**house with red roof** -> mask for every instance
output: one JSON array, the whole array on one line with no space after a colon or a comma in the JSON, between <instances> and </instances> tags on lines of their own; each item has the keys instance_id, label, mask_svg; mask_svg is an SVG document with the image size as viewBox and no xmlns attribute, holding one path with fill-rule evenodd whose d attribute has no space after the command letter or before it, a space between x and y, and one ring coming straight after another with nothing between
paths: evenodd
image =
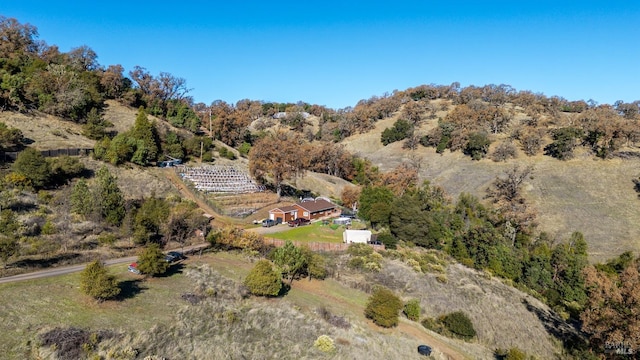
<instances>
[{"instance_id":1,"label":"house with red roof","mask_svg":"<svg viewBox=\"0 0 640 360\"><path fill-rule=\"evenodd\" d=\"M298 203L286 206L275 208L269 211L269 218L277 222L280 218L284 223L299 218L304 218L308 220L312 220L325 217L335 216L339 215L339 210L338 206L327 199L321 197L314 199L305 199Z\"/></svg>"}]
</instances>

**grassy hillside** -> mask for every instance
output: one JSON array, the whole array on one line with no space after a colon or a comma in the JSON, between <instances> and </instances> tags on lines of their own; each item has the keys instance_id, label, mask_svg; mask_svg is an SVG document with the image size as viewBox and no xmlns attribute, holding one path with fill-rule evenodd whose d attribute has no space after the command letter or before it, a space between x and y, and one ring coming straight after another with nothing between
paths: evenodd
<instances>
[{"instance_id":1,"label":"grassy hillside","mask_svg":"<svg viewBox=\"0 0 640 360\"><path fill-rule=\"evenodd\" d=\"M592 261L606 260L628 249L640 254L640 224L637 220L640 216L640 201L631 180L640 176L640 158L601 160L587 154L578 154L573 160L563 161L547 156L539 155L530 158L519 151L518 158L498 163L488 159L474 161L459 151L437 154L434 148L419 147L415 150L402 149L401 141L383 147L380 138L381 133L398 119L397 115L377 122L374 129L366 133L353 135L343 141L348 151L368 159L383 171L390 170L404 162L420 165L420 177L443 187L454 197L465 191L483 198L485 189L493 180L515 165L534 165L535 169L531 177L526 181L524 189L526 197L538 212L539 229L548 232L559 240L566 239L573 231L582 231L589 244ZM22 130L25 136L33 141L32 146L40 150L71 147L92 147L94 142L81 135L80 125L43 115L34 116L8 112L0 112L0 121ZM129 197L138 197L137 188L146 194L171 191L170 184L156 173L157 169L148 168L143 170L122 167L111 169L116 172L121 186ZM303 177L295 179L291 183L296 187L334 198L339 198L343 188L352 185L346 181L324 174L309 172ZM104 117L113 124L116 131L127 131L135 122L136 110L124 106L114 101L108 101ZM432 119L423 122L416 133L423 134L436 125L438 120ZM247 167L246 159L241 158L233 162L236 166ZM99 165L87 160L87 166L94 169ZM437 116L443 117L446 112L438 111ZM159 122L163 127L167 127L166 122Z\"/></svg>"},{"instance_id":2,"label":"grassy hillside","mask_svg":"<svg viewBox=\"0 0 640 360\"><path fill-rule=\"evenodd\" d=\"M415 150L402 149L402 143L398 142L383 146L380 140L380 135L384 129L393 125L398 116L376 122L375 129L367 133L354 135L344 140L347 149L357 155L368 159L382 170L387 171L404 162L420 163L420 177L442 187L455 198L462 192L470 193L482 198L485 194L485 190L493 180L515 165L533 165L535 169L532 175L525 183L525 196L538 212L539 228L560 240L566 239L573 231L582 231L589 245L589 252L593 261L600 261L619 255L622 251L630 250L640 254L640 224L637 220L640 216L640 202L632 181L640 175L640 158L600 160L586 154L578 154L574 159L563 161L547 156L540 155L532 157L519 153L517 158L502 162L494 162L489 159L474 161L460 151L454 152L446 151L442 154L436 153L435 149L420 146ZM420 128L421 133L435 124L438 120L429 120Z\"/></svg>"},{"instance_id":3,"label":"grassy hillside","mask_svg":"<svg viewBox=\"0 0 640 360\"><path fill-rule=\"evenodd\" d=\"M516 347L543 358L553 358L558 350L549 333L551 324L539 314L548 314L548 309L531 297L497 281L486 278L478 272L457 266L449 266L445 271L447 283L436 279L436 275L417 273L401 261L384 261L382 272L365 274L351 271L341 265L345 259L336 259L339 271L333 278L322 281L296 281L288 295L277 299L246 298L238 285L253 265L251 260L239 254L217 253L192 258L167 277L145 280L126 272L125 265L113 266L109 270L117 276L126 292L116 301L97 303L80 294L78 274L0 286L3 307L0 311L1 318L11 320L0 323L0 350L8 359L48 357L52 349L37 347L39 335L54 328L74 326L91 331L108 330L114 335L94 347L93 353L111 358L135 351L139 357L158 355L168 358L235 358L324 359L419 358L414 347L425 342L435 348L434 359L490 359L494 348ZM402 318L398 327L390 329L379 328L363 317L363 311L371 286L376 283L386 284L405 300L416 298L420 300L424 318L462 309L469 314L478 332L478 339L470 343L446 338L425 329L419 324ZM312 343L321 335L329 335L336 343L336 353L326 355L314 348ZM318 310L323 307L349 324L346 329L324 321Z\"/></svg>"}]
</instances>

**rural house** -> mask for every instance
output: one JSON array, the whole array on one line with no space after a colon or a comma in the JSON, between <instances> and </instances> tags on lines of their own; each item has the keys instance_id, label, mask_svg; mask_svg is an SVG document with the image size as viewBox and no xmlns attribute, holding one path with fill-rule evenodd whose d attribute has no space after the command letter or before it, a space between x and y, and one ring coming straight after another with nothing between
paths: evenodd
<instances>
[{"instance_id":1,"label":"rural house","mask_svg":"<svg viewBox=\"0 0 640 360\"><path fill-rule=\"evenodd\" d=\"M282 206L284 207L275 208L269 211L269 219L276 221L279 219L284 223L294 220L298 217L298 208L294 206Z\"/></svg>"},{"instance_id":2,"label":"rural house","mask_svg":"<svg viewBox=\"0 0 640 360\"><path fill-rule=\"evenodd\" d=\"M328 200L323 198L318 198L314 199L306 199L298 203L292 205L275 208L269 211L269 218L276 221L280 218L284 223L299 218L304 218L308 220L312 220L329 216L336 216L339 214L339 210L337 206Z\"/></svg>"}]
</instances>

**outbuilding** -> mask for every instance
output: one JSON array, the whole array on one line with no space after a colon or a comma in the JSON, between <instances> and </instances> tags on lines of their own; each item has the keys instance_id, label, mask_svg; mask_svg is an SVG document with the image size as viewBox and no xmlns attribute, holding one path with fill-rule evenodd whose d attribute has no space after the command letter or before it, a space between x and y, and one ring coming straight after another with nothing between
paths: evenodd
<instances>
[{"instance_id":1,"label":"outbuilding","mask_svg":"<svg viewBox=\"0 0 640 360\"><path fill-rule=\"evenodd\" d=\"M362 243L366 244L371 241L372 233L370 230L352 230L346 229L343 234L343 243Z\"/></svg>"}]
</instances>

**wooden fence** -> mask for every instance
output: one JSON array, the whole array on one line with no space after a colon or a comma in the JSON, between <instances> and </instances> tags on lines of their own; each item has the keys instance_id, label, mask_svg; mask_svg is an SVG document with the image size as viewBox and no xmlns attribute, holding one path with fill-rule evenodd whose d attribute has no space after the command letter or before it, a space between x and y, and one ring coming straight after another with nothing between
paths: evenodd
<instances>
[{"instance_id":1,"label":"wooden fence","mask_svg":"<svg viewBox=\"0 0 640 360\"><path fill-rule=\"evenodd\" d=\"M40 153L45 157L70 156L87 156L93 152L93 148L64 148L66 149L61 149L41 150ZM0 159L5 162L10 161L14 161L17 157L20 152L0 152Z\"/></svg>"},{"instance_id":2,"label":"wooden fence","mask_svg":"<svg viewBox=\"0 0 640 360\"><path fill-rule=\"evenodd\" d=\"M291 241L294 245L299 247L304 245L309 247L313 251L335 252L346 251L351 244L343 243L333 243L313 242L309 242ZM276 247L280 247L284 246L286 242L285 240L269 238L264 238L264 243L268 245L272 245ZM370 245L376 250L384 250L386 246L382 245Z\"/></svg>"}]
</instances>

